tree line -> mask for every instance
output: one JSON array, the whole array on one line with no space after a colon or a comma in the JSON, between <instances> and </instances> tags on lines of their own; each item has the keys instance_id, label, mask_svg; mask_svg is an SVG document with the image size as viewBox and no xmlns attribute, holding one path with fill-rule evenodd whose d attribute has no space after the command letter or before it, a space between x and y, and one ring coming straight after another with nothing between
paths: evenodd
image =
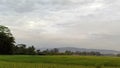
<instances>
[{"instance_id":1,"label":"tree line","mask_svg":"<svg viewBox=\"0 0 120 68\"><path fill-rule=\"evenodd\" d=\"M99 52L82 52L78 51L74 52L66 50L65 52L60 52L58 48L48 49L43 50L41 51L40 49L36 50L34 46L31 46L27 47L27 45L23 44L18 44L14 47L13 51L14 49L13 54L16 55L90 55L99 56L103 55Z\"/></svg>"},{"instance_id":2,"label":"tree line","mask_svg":"<svg viewBox=\"0 0 120 68\"><path fill-rule=\"evenodd\" d=\"M37 49L37 54L40 55L88 55L99 56L103 55L99 52L82 52L78 51L74 52L67 50L64 52L60 52L58 48L55 48L51 49L47 49L42 51L38 50Z\"/></svg>"},{"instance_id":3,"label":"tree line","mask_svg":"<svg viewBox=\"0 0 120 68\"><path fill-rule=\"evenodd\" d=\"M60 52L59 49L56 48L52 49L47 49L42 51L38 49L37 51L34 46L30 46L28 47L24 44L19 44L15 45L15 39L12 34L9 28L4 26L0 25L0 54L3 55L93 55L98 56L103 55L99 52L81 52L77 51L75 52L67 51L67 50L64 52ZM120 56L120 54L117 55Z\"/></svg>"}]
</instances>

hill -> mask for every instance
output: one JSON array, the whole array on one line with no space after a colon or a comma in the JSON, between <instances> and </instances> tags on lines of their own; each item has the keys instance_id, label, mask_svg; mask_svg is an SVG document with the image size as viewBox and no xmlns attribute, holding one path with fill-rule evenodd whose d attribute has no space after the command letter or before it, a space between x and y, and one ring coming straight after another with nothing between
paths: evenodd
<instances>
[{"instance_id":1,"label":"hill","mask_svg":"<svg viewBox=\"0 0 120 68\"><path fill-rule=\"evenodd\" d=\"M77 52L75 51L86 52L92 52L92 51L96 52L100 52L102 54L119 54L120 52L120 51L112 50L100 49L91 49L81 48L69 47L62 47L57 49L59 49L59 52L65 52L67 50L68 51ZM41 51L48 49L51 50L53 48L40 48Z\"/></svg>"}]
</instances>

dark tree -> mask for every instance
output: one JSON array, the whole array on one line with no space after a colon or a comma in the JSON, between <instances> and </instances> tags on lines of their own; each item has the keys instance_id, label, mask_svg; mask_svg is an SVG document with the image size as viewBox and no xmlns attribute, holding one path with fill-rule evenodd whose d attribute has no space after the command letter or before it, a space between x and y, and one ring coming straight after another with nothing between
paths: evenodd
<instances>
[{"instance_id":1,"label":"dark tree","mask_svg":"<svg viewBox=\"0 0 120 68\"><path fill-rule=\"evenodd\" d=\"M31 46L27 48L27 54L30 55L35 55L36 54L35 49L35 47L33 46Z\"/></svg>"},{"instance_id":2,"label":"dark tree","mask_svg":"<svg viewBox=\"0 0 120 68\"><path fill-rule=\"evenodd\" d=\"M12 54L13 53L13 49L14 43L15 43L14 38L11 33L8 27L2 26L0 24L0 54Z\"/></svg>"},{"instance_id":3,"label":"dark tree","mask_svg":"<svg viewBox=\"0 0 120 68\"><path fill-rule=\"evenodd\" d=\"M55 48L51 50L52 51L50 52L55 54L59 52L59 49Z\"/></svg>"},{"instance_id":4,"label":"dark tree","mask_svg":"<svg viewBox=\"0 0 120 68\"><path fill-rule=\"evenodd\" d=\"M36 52L39 56L41 53L40 49L39 48L37 51L36 49Z\"/></svg>"},{"instance_id":5,"label":"dark tree","mask_svg":"<svg viewBox=\"0 0 120 68\"><path fill-rule=\"evenodd\" d=\"M72 55L74 53L71 51L66 50L65 53L65 55Z\"/></svg>"},{"instance_id":6,"label":"dark tree","mask_svg":"<svg viewBox=\"0 0 120 68\"><path fill-rule=\"evenodd\" d=\"M27 52L26 48L26 44L17 44L14 48L14 54L22 54L22 55L26 54L26 50Z\"/></svg>"}]
</instances>

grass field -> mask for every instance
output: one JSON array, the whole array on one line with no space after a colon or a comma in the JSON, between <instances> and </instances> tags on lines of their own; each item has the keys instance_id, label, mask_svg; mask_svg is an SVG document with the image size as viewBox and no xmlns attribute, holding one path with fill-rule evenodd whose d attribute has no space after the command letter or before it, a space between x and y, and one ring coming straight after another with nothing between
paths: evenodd
<instances>
[{"instance_id":1,"label":"grass field","mask_svg":"<svg viewBox=\"0 0 120 68\"><path fill-rule=\"evenodd\" d=\"M104 57L88 56L0 56L0 68L120 68L120 58L118 57Z\"/></svg>"}]
</instances>

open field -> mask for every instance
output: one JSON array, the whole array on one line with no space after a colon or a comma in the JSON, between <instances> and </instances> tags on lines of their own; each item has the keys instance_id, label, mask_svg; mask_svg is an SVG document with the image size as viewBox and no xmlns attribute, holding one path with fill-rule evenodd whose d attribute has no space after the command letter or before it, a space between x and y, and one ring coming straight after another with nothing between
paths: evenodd
<instances>
[{"instance_id":1,"label":"open field","mask_svg":"<svg viewBox=\"0 0 120 68\"><path fill-rule=\"evenodd\" d=\"M120 68L120 58L118 57L104 57L88 56L0 56L0 68Z\"/></svg>"}]
</instances>

